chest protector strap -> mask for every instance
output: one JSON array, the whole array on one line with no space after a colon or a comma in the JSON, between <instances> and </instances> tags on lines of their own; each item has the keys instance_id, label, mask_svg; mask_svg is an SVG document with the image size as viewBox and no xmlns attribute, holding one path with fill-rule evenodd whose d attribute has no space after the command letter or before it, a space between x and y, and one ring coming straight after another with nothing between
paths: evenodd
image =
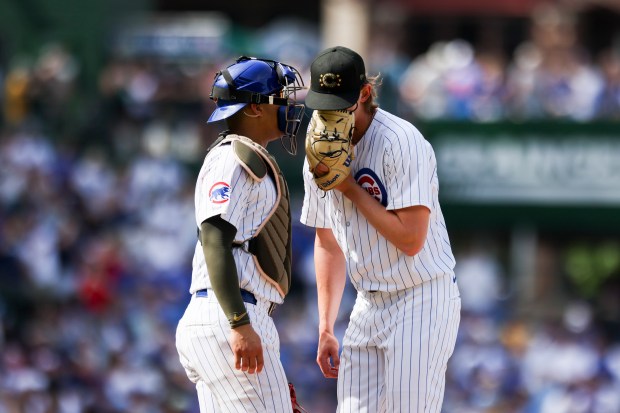
<instances>
[{"instance_id":1,"label":"chest protector strap","mask_svg":"<svg viewBox=\"0 0 620 413\"><path fill-rule=\"evenodd\" d=\"M255 181L260 182L268 175L274 182L277 193L277 198L273 207L249 243L248 251L252 254L256 265L262 276L275 287L283 298L288 293L291 285L291 269L292 247L290 200L288 188L283 175L274 158L260 145L248 138L240 135L230 134L215 144L232 143L234 154L240 164Z\"/></svg>"}]
</instances>

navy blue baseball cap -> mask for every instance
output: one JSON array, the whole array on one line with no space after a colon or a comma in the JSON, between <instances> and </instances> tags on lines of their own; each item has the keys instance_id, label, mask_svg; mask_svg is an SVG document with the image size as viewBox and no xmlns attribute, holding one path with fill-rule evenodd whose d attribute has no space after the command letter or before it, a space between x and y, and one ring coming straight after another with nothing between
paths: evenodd
<instances>
[{"instance_id":1,"label":"navy blue baseball cap","mask_svg":"<svg viewBox=\"0 0 620 413\"><path fill-rule=\"evenodd\" d=\"M305 99L306 106L313 109L324 110L341 110L352 106L357 102L361 88L367 81L364 61L360 55L351 49L341 46L327 48L320 53L311 64L311 77L310 88Z\"/></svg>"}]
</instances>

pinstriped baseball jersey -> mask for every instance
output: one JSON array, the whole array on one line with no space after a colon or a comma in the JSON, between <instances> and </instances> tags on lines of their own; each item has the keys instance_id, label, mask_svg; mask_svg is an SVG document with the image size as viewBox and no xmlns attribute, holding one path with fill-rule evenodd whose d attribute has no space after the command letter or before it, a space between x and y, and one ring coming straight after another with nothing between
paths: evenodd
<instances>
[{"instance_id":1,"label":"pinstriped baseball jersey","mask_svg":"<svg viewBox=\"0 0 620 413\"><path fill-rule=\"evenodd\" d=\"M283 299L275 288L261 276L254 262L251 254L247 252L247 241L255 235L257 229L267 217L277 199L276 187L271 179L265 179L260 182L253 180L238 162L231 146L225 144L217 147L209 152L198 175L195 196L195 213L197 227L208 217L219 215L238 229L234 241L240 243L246 242L246 248L233 248L233 254L238 272L240 287L253 293L258 298L277 303L282 303ZM210 288L210 281L201 245L197 242L193 259L192 279L190 293L203 289Z\"/></svg>"},{"instance_id":2,"label":"pinstriped baseball jersey","mask_svg":"<svg viewBox=\"0 0 620 413\"><path fill-rule=\"evenodd\" d=\"M229 321L212 290L205 296L193 294L199 290L210 289L211 284L201 244L197 242L193 260L192 280L190 290L192 297L177 327L176 344L181 362L189 379L196 384L201 413L239 412L268 413L281 413L290 412L291 404L286 375L280 360L280 345L279 338L273 319L267 314L272 302L282 303L282 299L277 290L261 276L250 253L242 248L232 249L241 288L254 294L257 303L245 303L254 330L260 337L263 350L264 365L261 373L251 374L235 368L233 351L229 342L231 331ZM213 149L207 154L197 180L195 196L195 218L198 226L207 218L218 215L236 227L235 243L244 243L255 235L256 231L268 216L277 200L277 190L271 178L256 182L238 162L231 145L223 144Z\"/></svg>"},{"instance_id":3,"label":"pinstriped baseball jersey","mask_svg":"<svg viewBox=\"0 0 620 413\"><path fill-rule=\"evenodd\" d=\"M363 138L355 147L355 158L351 164L351 171L357 182L389 210L393 210L418 205L427 206L431 212L427 238L422 250L412 258L400 251L369 224L353 203L337 191L322 192L314 182L306 161L304 165L304 177L305 195L300 219L303 224L319 228L331 228L347 260L347 271L353 284L358 291L395 291L413 287L442 275L454 276L454 260L443 216L438 201L439 187L435 155L431 145L412 124L378 108L375 116Z\"/></svg>"},{"instance_id":4,"label":"pinstriped baseball jersey","mask_svg":"<svg viewBox=\"0 0 620 413\"><path fill-rule=\"evenodd\" d=\"M411 258L403 253L380 234L349 199L336 190L324 193L316 186L306 164L304 168L305 195L300 222L310 226L331 229L346 259L347 272L358 293L342 343L337 389L338 397L338 413L361 412L379 412L439 413L442 405L447 363L453 351L460 320L460 297L454 274L454 259L438 198L438 180L435 156L431 146L411 123L378 109L362 140L355 146L355 158L351 164L351 172L357 183L390 211L422 204L430 210L429 226L423 249Z\"/></svg>"}]
</instances>

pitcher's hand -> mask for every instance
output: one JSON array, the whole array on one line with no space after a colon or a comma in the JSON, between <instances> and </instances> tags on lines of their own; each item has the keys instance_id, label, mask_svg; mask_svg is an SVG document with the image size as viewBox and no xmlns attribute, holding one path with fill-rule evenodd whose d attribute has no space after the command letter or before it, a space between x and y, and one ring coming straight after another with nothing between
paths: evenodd
<instances>
[{"instance_id":1,"label":"pitcher's hand","mask_svg":"<svg viewBox=\"0 0 620 413\"><path fill-rule=\"evenodd\" d=\"M331 333L324 332L320 334L319 339L317 358L316 360L325 378L337 378L340 361L339 354L339 343L336 337Z\"/></svg>"}]
</instances>

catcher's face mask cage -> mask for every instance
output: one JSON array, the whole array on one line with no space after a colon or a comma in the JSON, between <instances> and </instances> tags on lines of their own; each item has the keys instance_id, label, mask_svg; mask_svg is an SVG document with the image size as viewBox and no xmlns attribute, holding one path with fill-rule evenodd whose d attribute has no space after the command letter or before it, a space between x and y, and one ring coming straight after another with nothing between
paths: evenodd
<instances>
[{"instance_id":1,"label":"catcher's face mask cage","mask_svg":"<svg viewBox=\"0 0 620 413\"><path fill-rule=\"evenodd\" d=\"M216 74L210 97L216 102L217 107L209 118L208 123L228 118L250 103L260 104L264 103L282 106L278 109L278 129L284 134L281 138L289 138L289 146L283 145L288 152L294 155L297 151L296 136L299 129L304 112L305 106L297 103L297 92L304 88L303 80L297 70L293 67L276 61L242 56L233 64Z\"/></svg>"}]
</instances>

